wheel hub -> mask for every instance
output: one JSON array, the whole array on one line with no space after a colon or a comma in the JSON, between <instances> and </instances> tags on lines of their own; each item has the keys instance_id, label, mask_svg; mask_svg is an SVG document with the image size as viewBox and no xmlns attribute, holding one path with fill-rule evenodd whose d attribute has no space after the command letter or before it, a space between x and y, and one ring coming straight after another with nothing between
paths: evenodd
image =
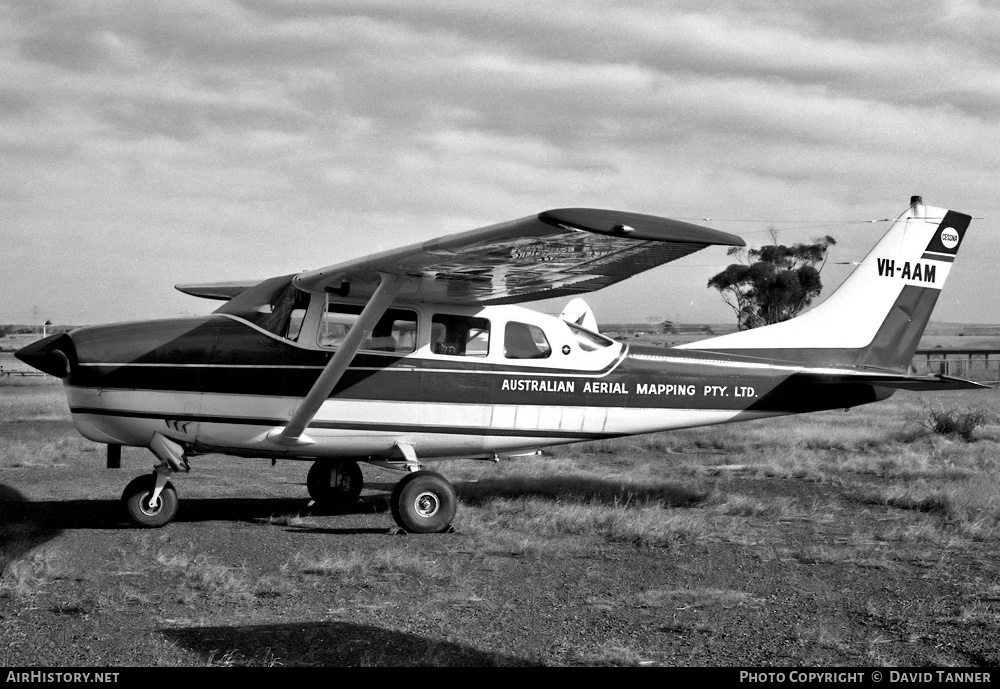
<instances>
[{"instance_id":1,"label":"wheel hub","mask_svg":"<svg viewBox=\"0 0 1000 689\"><path fill-rule=\"evenodd\" d=\"M143 513L150 516L154 516L159 512L163 502L159 498L155 498L151 495L140 500L140 508Z\"/></svg>"},{"instance_id":2,"label":"wheel hub","mask_svg":"<svg viewBox=\"0 0 1000 689\"><path fill-rule=\"evenodd\" d=\"M436 514L440 507L440 502L437 496L431 492L427 491L419 494L415 499L414 504L415 511L420 517L429 518Z\"/></svg>"}]
</instances>

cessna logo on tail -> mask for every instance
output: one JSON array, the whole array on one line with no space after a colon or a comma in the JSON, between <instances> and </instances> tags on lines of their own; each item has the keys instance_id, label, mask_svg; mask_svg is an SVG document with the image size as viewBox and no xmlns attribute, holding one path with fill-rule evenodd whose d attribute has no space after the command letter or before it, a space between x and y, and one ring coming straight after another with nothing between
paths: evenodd
<instances>
[{"instance_id":1,"label":"cessna logo on tail","mask_svg":"<svg viewBox=\"0 0 1000 689\"><path fill-rule=\"evenodd\" d=\"M940 234L940 239L943 246L949 249L953 249L959 244L960 237L957 231L952 228L948 227L943 229Z\"/></svg>"},{"instance_id":2,"label":"cessna logo on tail","mask_svg":"<svg viewBox=\"0 0 1000 689\"><path fill-rule=\"evenodd\" d=\"M901 279L932 283L936 282L936 266L928 263L912 262L906 261L898 263L892 259L877 258L878 276L897 277Z\"/></svg>"}]
</instances>

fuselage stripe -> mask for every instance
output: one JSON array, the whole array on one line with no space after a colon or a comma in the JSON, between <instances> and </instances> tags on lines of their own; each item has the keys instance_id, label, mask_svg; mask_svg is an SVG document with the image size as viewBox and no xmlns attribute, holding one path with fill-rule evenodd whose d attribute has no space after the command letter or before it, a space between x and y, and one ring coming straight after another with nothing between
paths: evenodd
<instances>
[{"instance_id":1,"label":"fuselage stripe","mask_svg":"<svg viewBox=\"0 0 1000 689\"><path fill-rule=\"evenodd\" d=\"M954 262L955 256L951 254L944 254L933 252L925 252L921 257L922 259L929 260L935 260L943 262Z\"/></svg>"},{"instance_id":2,"label":"fuselage stripe","mask_svg":"<svg viewBox=\"0 0 1000 689\"><path fill-rule=\"evenodd\" d=\"M330 430L359 430L390 433L427 433L492 436L537 437L544 438L555 437L569 439L587 440L604 439L617 437L621 434L572 431L538 430L513 428L507 429L482 427L404 424L358 422L340 422L313 420L307 428ZM287 423L287 419L201 415L197 414L180 414L85 407L70 407L71 413L104 416L168 420L172 421L261 426L269 428L280 427Z\"/></svg>"},{"instance_id":3,"label":"fuselage stripe","mask_svg":"<svg viewBox=\"0 0 1000 689\"><path fill-rule=\"evenodd\" d=\"M512 376L579 378L604 378L611 374L627 357L624 353L609 366L603 370L595 371L573 371L554 369L535 369L520 367L514 367L501 369L447 368L435 368L409 364L386 367L360 366L349 366L346 372L412 372L442 374L466 374ZM77 365L82 368L100 369L105 368L153 368L199 369L218 370L222 369L237 370L308 370L321 371L326 367L319 365L225 364L207 363L202 364L190 363L172 363L98 362L82 362Z\"/></svg>"}]
</instances>

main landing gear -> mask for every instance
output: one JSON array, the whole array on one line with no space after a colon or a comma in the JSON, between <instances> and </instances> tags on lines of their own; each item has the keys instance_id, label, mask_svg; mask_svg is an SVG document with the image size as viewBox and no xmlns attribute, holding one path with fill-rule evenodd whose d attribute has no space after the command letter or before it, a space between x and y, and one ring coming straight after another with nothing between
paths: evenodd
<instances>
[{"instance_id":1,"label":"main landing gear","mask_svg":"<svg viewBox=\"0 0 1000 689\"><path fill-rule=\"evenodd\" d=\"M411 533L439 533L449 530L457 508L457 497L453 487L442 475L426 470L417 470L409 473L397 483L390 497L390 509L394 520L401 529ZM356 461L347 460L319 460L314 463L308 472L307 485L310 495L321 508L339 512L347 510L357 502L363 486L363 475ZM417 465L407 464L415 469Z\"/></svg>"},{"instance_id":2,"label":"main landing gear","mask_svg":"<svg viewBox=\"0 0 1000 689\"><path fill-rule=\"evenodd\" d=\"M449 529L457 508L457 497L453 486L441 475L431 471L420 470L407 475L396 484L390 499L391 513L398 526L408 532L415 533L440 533Z\"/></svg>"},{"instance_id":3,"label":"main landing gear","mask_svg":"<svg viewBox=\"0 0 1000 689\"><path fill-rule=\"evenodd\" d=\"M358 502L363 486L363 476L360 468L356 462L351 460L315 461L307 474L307 487L310 495L320 508L336 512L344 512Z\"/></svg>"},{"instance_id":4,"label":"main landing gear","mask_svg":"<svg viewBox=\"0 0 1000 689\"><path fill-rule=\"evenodd\" d=\"M390 510L394 520L401 529L410 533L439 533L449 530L457 508L457 497L453 486L440 474L419 468L415 456L402 461L385 462L388 466L411 470L396 485L390 496ZM156 433L149 448L162 460L152 473L135 478L126 486L121 498L128 519L137 526L148 528L161 527L173 520L177 513L179 502L176 491L168 477L176 471L187 471L188 465L181 446ZM307 474L307 487L310 495L320 508L334 512L346 512L358 502L363 486L363 474L357 462L349 459L315 461ZM109 448L109 467L118 464L115 450Z\"/></svg>"}]
</instances>

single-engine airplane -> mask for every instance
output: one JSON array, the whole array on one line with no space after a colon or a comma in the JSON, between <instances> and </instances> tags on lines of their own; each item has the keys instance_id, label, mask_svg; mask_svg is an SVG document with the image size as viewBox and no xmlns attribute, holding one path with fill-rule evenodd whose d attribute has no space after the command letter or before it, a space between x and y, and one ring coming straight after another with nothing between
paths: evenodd
<instances>
[{"instance_id":1,"label":"single-engine airplane","mask_svg":"<svg viewBox=\"0 0 1000 689\"><path fill-rule=\"evenodd\" d=\"M311 461L306 485L313 500L335 509L356 504L364 482L358 462L407 470L389 499L394 521L407 532L432 533L448 530L456 512L456 492L444 477L423 467L437 458L494 459L551 445L854 406L882 400L899 390L941 390L983 387L951 376L911 376L907 369L972 218L968 215L926 206L917 196L837 291L815 308L792 320L671 348L623 344L599 333L592 311L578 297L556 318L515 305L542 298L577 297L712 245L743 246L740 237L676 220L610 210L560 209L262 282L177 285L186 294L227 301L210 316L86 327L47 337L16 352L19 359L63 380L73 421L85 438L108 445L108 467L119 467L121 445L148 447L160 461L153 471L130 482L121 496L133 523L152 528L171 522L179 506L171 475L190 469L189 459L209 453Z\"/></svg>"}]
</instances>

